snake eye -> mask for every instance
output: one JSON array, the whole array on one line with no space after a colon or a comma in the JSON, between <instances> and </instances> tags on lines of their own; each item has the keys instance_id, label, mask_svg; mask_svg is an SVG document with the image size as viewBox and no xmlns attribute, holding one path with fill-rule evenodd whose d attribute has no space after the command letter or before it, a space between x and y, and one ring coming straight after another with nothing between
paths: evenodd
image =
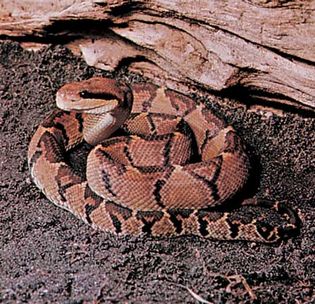
<instances>
[{"instance_id":1,"label":"snake eye","mask_svg":"<svg viewBox=\"0 0 315 304\"><path fill-rule=\"evenodd\" d=\"M85 98L88 96L89 92L85 90L81 91L80 90L80 94L79 92L80 97Z\"/></svg>"},{"instance_id":2,"label":"snake eye","mask_svg":"<svg viewBox=\"0 0 315 304\"><path fill-rule=\"evenodd\" d=\"M111 100L116 99L118 98L114 95L109 93L101 92L102 93L96 92L92 92L87 90L83 90L79 92L79 96L82 98L87 99L98 99Z\"/></svg>"}]
</instances>

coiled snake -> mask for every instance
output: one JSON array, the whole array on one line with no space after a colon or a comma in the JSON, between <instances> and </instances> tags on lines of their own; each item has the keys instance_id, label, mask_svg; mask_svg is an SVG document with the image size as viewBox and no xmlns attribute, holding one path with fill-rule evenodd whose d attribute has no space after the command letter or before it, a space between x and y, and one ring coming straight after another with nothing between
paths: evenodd
<instances>
[{"instance_id":1,"label":"coiled snake","mask_svg":"<svg viewBox=\"0 0 315 304\"><path fill-rule=\"evenodd\" d=\"M171 90L164 89L148 83L129 86L116 80L96 77L89 80L67 84L57 92L57 106L62 110L56 110L41 123L29 144L28 161L33 180L51 202L71 212L95 228L120 234L182 235L193 234L220 240L241 240L265 242L274 242L286 237L297 229L297 220L294 213L281 204L268 201L258 201L260 206L272 208L286 217L288 223L283 226L272 226L255 219L249 222L234 219L231 212L213 212L210 208L219 206L234 195L246 182L249 172L249 161L239 138L234 131L202 104L197 104L194 100ZM86 174L78 174L67 161L66 152L83 141L95 146L88 156ZM130 135L109 137L119 128Z\"/></svg>"}]
</instances>

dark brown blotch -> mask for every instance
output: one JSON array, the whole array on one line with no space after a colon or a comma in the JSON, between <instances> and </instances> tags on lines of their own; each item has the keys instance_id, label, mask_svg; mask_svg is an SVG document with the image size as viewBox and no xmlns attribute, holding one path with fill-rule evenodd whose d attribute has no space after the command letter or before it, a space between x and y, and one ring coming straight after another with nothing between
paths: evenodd
<instances>
[{"instance_id":1,"label":"dark brown blotch","mask_svg":"<svg viewBox=\"0 0 315 304\"><path fill-rule=\"evenodd\" d=\"M151 234L152 232L152 228L156 222L160 221L163 217L164 216L162 211L138 211L135 217L143 223L142 232L146 234Z\"/></svg>"},{"instance_id":2,"label":"dark brown blotch","mask_svg":"<svg viewBox=\"0 0 315 304\"><path fill-rule=\"evenodd\" d=\"M135 93L140 92L142 93L144 91L147 93L148 93L149 97L145 100L142 101L142 112L147 112L151 107L152 103L156 96L156 91L157 93L158 86L157 86L153 84L148 83L144 84L134 84L132 87L133 91L135 91ZM147 94L145 94L140 94L144 96Z\"/></svg>"},{"instance_id":3,"label":"dark brown blotch","mask_svg":"<svg viewBox=\"0 0 315 304\"><path fill-rule=\"evenodd\" d=\"M125 220L128 220L132 215L132 210L119 204L114 202L114 201L105 201L106 209L109 213L110 214L116 215L121 217Z\"/></svg>"},{"instance_id":4,"label":"dark brown blotch","mask_svg":"<svg viewBox=\"0 0 315 304\"><path fill-rule=\"evenodd\" d=\"M41 124L42 126L46 128L50 128L54 126L56 122L56 118L60 118L65 115L68 115L69 113L69 112L57 110L54 110L49 116L45 118Z\"/></svg>"},{"instance_id":5,"label":"dark brown blotch","mask_svg":"<svg viewBox=\"0 0 315 304\"><path fill-rule=\"evenodd\" d=\"M230 233L230 237L233 239L236 239L239 235L239 233L240 229L239 229L242 224L238 223L240 222L232 221L228 218L226 220L227 225L228 223Z\"/></svg>"},{"instance_id":6,"label":"dark brown blotch","mask_svg":"<svg viewBox=\"0 0 315 304\"><path fill-rule=\"evenodd\" d=\"M58 163L64 161L64 157L65 151L59 143L54 135L48 131L46 131L41 137L37 147L39 151L43 151L48 162L53 163Z\"/></svg>"},{"instance_id":7,"label":"dark brown blotch","mask_svg":"<svg viewBox=\"0 0 315 304\"><path fill-rule=\"evenodd\" d=\"M184 95L168 89L169 90L165 90L165 94L169 99L173 108L182 116L186 115L190 112L196 108L196 101L189 97Z\"/></svg>"},{"instance_id":8,"label":"dark brown blotch","mask_svg":"<svg viewBox=\"0 0 315 304\"><path fill-rule=\"evenodd\" d=\"M34 165L37 161L42 155L42 151L40 150L38 151L36 151L32 156L29 161L29 167L30 169L33 168Z\"/></svg>"},{"instance_id":9,"label":"dark brown blotch","mask_svg":"<svg viewBox=\"0 0 315 304\"><path fill-rule=\"evenodd\" d=\"M194 177L197 180L202 182L209 190L213 199L215 202L219 202L221 198L219 194L219 191L217 183L216 183L218 178L220 174L220 167L218 166L216 166L216 170L212 179L210 180L209 180L205 177L198 174L192 171L188 171L190 175Z\"/></svg>"},{"instance_id":10,"label":"dark brown blotch","mask_svg":"<svg viewBox=\"0 0 315 304\"><path fill-rule=\"evenodd\" d=\"M89 186L88 184L85 188L84 197L85 200L89 200L92 199L95 203L94 205L96 209L102 202L104 200L94 192L93 192Z\"/></svg>"},{"instance_id":11,"label":"dark brown blotch","mask_svg":"<svg viewBox=\"0 0 315 304\"><path fill-rule=\"evenodd\" d=\"M189 209L169 209L168 212L170 216L170 219L174 226L177 234L181 234L183 230L183 226L182 228L183 222L182 218L186 219L190 217L190 216L193 212L193 210Z\"/></svg>"},{"instance_id":12,"label":"dark brown blotch","mask_svg":"<svg viewBox=\"0 0 315 304\"><path fill-rule=\"evenodd\" d=\"M84 122L82 115L82 113L77 113L76 112L75 117L78 122L78 127L79 125L78 130L81 134L83 131L83 120Z\"/></svg>"},{"instance_id":13,"label":"dark brown blotch","mask_svg":"<svg viewBox=\"0 0 315 304\"><path fill-rule=\"evenodd\" d=\"M165 205L162 201L162 198L160 192L165 184L167 183L165 182L167 181L158 179L154 185L153 195L158 206L159 206L164 209Z\"/></svg>"},{"instance_id":14,"label":"dark brown blotch","mask_svg":"<svg viewBox=\"0 0 315 304\"><path fill-rule=\"evenodd\" d=\"M55 178L55 180L58 186L58 192L62 200L62 201L66 202L67 201L66 196L67 189L68 189L76 185L83 183L84 181L81 177L76 174L75 173L69 166L65 165L61 165L58 170L58 172Z\"/></svg>"},{"instance_id":15,"label":"dark brown blotch","mask_svg":"<svg viewBox=\"0 0 315 304\"><path fill-rule=\"evenodd\" d=\"M255 223L255 226L257 230L257 233L267 242L274 242L278 240L279 239L278 230L276 227L272 226L267 223L263 223L258 221L258 222Z\"/></svg>"},{"instance_id":16,"label":"dark brown blotch","mask_svg":"<svg viewBox=\"0 0 315 304\"><path fill-rule=\"evenodd\" d=\"M111 181L110 176L106 170L102 170L101 173L102 180L105 188L112 196L117 196L115 192L113 191Z\"/></svg>"},{"instance_id":17,"label":"dark brown blotch","mask_svg":"<svg viewBox=\"0 0 315 304\"><path fill-rule=\"evenodd\" d=\"M108 213L112 221L112 223L115 229L115 232L118 234L122 232L122 221L125 221L129 219L132 215L132 210L126 207L122 206L118 204L113 201L106 201L105 204L106 210Z\"/></svg>"}]
</instances>

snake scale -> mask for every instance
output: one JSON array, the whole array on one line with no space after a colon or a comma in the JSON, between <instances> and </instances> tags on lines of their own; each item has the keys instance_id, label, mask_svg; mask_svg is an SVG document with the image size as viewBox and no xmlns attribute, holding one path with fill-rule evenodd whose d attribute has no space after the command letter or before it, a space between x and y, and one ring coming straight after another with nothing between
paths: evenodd
<instances>
[{"instance_id":1,"label":"snake scale","mask_svg":"<svg viewBox=\"0 0 315 304\"><path fill-rule=\"evenodd\" d=\"M274 226L264 223L257 218L250 221L235 219L232 212L214 212L213 208L220 206L235 195L248 179L250 164L240 139L233 129L204 105L182 94L147 83L129 85L110 78L95 77L88 80L66 84L57 93L56 101L59 108L52 113L40 124L29 145L28 162L33 180L51 202L69 211L95 228L119 234L147 234L155 236L192 234L219 240L241 240L271 243L290 236L297 228L297 219L294 212L283 205L265 200L254 203L272 209L284 216L288 222L284 225ZM95 146L88 155L86 172L79 174L70 164L66 156L68 151L78 146L83 141ZM116 136L120 130L125 136Z\"/></svg>"}]
</instances>

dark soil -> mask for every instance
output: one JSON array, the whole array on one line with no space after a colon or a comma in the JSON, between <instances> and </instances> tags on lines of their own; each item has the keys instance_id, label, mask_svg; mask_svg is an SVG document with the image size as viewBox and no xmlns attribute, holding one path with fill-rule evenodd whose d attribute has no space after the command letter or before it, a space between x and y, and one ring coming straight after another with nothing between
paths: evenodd
<instances>
[{"instance_id":1,"label":"dark soil","mask_svg":"<svg viewBox=\"0 0 315 304\"><path fill-rule=\"evenodd\" d=\"M287 112L283 117L247 110L245 106L235 101L217 99L210 105L237 129L247 146L253 162L252 182L246 195L279 200L295 209L299 208L302 227L298 236L276 245L268 245L240 242L220 242L191 237L164 239L121 237L95 231L67 212L51 204L32 182L28 171L26 155L29 141L39 123L54 106L54 97L57 89L66 82L87 78L105 73L93 69L61 47L48 47L36 53L25 51L17 44L5 42L0 45L0 109L1 151L0 166L1 170L0 189L0 302L11 303L31 302L36 303L198 303L198 296L212 303L310 303L315 301L313 290L315 274L314 256L315 244L314 240L315 160L315 122L313 118ZM137 77L124 75L124 71L119 71L116 76L135 81Z\"/></svg>"}]
</instances>

